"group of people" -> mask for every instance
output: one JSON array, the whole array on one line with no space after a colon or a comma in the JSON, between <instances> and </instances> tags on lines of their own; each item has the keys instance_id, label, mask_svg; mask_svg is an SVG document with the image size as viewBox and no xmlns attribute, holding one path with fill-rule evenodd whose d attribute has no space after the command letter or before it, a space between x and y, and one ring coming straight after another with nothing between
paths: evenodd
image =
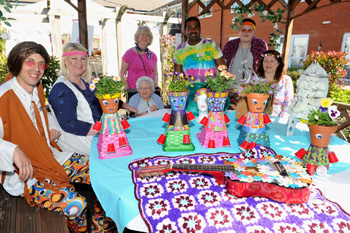
<instances>
[{"instance_id":1,"label":"group of people","mask_svg":"<svg viewBox=\"0 0 350 233\"><path fill-rule=\"evenodd\" d=\"M78 193L72 184L77 183L90 184L89 166L89 155L92 137L100 133L92 126L101 119L102 112L98 101L89 87L88 81L92 75L88 60L88 50L81 45L71 42L64 44L59 77L52 88L48 97L48 101L52 112L48 113L43 89L40 80L47 70L50 59L48 54L43 46L34 42L23 42L16 45L8 55L8 68L12 75L7 81L0 86L0 159L1 183L7 192L15 196L24 195L29 205L38 205L53 211L59 210L65 213L70 230L74 232L83 232L87 230L86 210L87 206L85 198ZM277 81L277 87L274 100L273 115L283 117L293 96L293 87L291 78L283 73L284 64L281 55L276 50L267 50L267 44L262 40L254 37L256 26L255 21L248 19L243 20L239 38L227 42L222 51L213 40L201 38L200 20L192 16L185 21L185 34L187 41L177 46L174 59L175 72L182 72L204 82L204 74L209 71L215 75L217 66L226 64L230 72L236 75L238 84L254 71L268 81ZM128 103L120 101L119 107L124 108L140 116L164 108L162 100L154 91L158 86L157 55L148 49L154 38L148 26L140 26L135 34L135 47L127 50L123 57L120 72L121 77L128 76L124 81L129 94ZM116 228L112 220L106 217L96 198L92 230L96 232L115 232Z\"/></svg>"},{"instance_id":2,"label":"group of people","mask_svg":"<svg viewBox=\"0 0 350 233\"><path fill-rule=\"evenodd\" d=\"M176 48L174 59L175 68L175 72L182 72L189 76L193 76L195 80L204 81L205 72L212 72L215 77L216 69L219 65L227 65L228 71L236 76L236 84L231 88L237 88L255 72L259 76L266 79L268 82L273 81L277 81L277 86L275 90L272 116L283 117L288 116L287 111L294 94L293 84L291 78L284 73L284 66L283 59L279 52L275 50L269 50L265 41L261 39L254 37L256 29L256 23L251 19L247 18L242 21L241 29L239 33L239 38L228 41L225 45L222 51L213 40L201 38L201 28L200 21L195 17L189 17L185 23L185 35L187 40Z\"/></svg>"}]
</instances>

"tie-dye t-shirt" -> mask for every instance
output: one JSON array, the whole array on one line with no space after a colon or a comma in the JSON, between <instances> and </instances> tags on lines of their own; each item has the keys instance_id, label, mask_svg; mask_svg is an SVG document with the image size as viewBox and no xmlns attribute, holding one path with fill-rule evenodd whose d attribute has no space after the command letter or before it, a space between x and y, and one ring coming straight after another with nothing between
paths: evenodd
<instances>
[{"instance_id":1,"label":"tie-dye t-shirt","mask_svg":"<svg viewBox=\"0 0 350 233\"><path fill-rule=\"evenodd\" d=\"M195 81L196 80L204 81L205 72L210 71L215 75L216 71L215 64L215 60L223 56L221 51L217 44L213 41L209 39L203 39L197 44L192 46L185 42L179 45L176 49L174 59L174 63L182 65L183 70L187 76L193 76Z\"/></svg>"}]
</instances>

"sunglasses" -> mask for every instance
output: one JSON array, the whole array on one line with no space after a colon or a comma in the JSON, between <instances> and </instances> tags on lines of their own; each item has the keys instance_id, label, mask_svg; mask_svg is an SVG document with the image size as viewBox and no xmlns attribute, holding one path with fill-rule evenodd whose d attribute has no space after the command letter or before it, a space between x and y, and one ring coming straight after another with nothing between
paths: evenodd
<instances>
[{"instance_id":1,"label":"sunglasses","mask_svg":"<svg viewBox=\"0 0 350 233\"><path fill-rule=\"evenodd\" d=\"M251 33L252 33L253 29L249 28L250 29L244 28L243 29L242 27L241 32L246 33L244 32Z\"/></svg>"},{"instance_id":2,"label":"sunglasses","mask_svg":"<svg viewBox=\"0 0 350 233\"><path fill-rule=\"evenodd\" d=\"M34 67L32 66L37 65L37 62L35 60L31 59L25 59L24 63L29 67ZM49 66L49 65L43 62L39 62L39 66L41 70L46 70Z\"/></svg>"}]
</instances>

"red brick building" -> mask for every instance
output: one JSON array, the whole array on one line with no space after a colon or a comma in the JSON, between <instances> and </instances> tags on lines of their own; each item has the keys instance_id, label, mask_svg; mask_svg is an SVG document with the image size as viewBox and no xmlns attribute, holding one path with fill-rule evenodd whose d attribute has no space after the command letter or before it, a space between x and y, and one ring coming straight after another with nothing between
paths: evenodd
<instances>
[{"instance_id":1,"label":"red brick building","mask_svg":"<svg viewBox=\"0 0 350 233\"><path fill-rule=\"evenodd\" d=\"M289 66L299 66L305 56L313 50L318 50L320 46L322 51L328 51L330 50L350 52L350 2L342 2L325 7L321 7L322 3L329 4L329 1L321 0L317 7L317 9L294 19L291 46L289 60ZM222 10L216 3L212 8L212 12L200 18L202 29L202 36L206 38L211 38L222 48L228 40L239 36L238 31L234 31L231 27L234 16L230 9ZM264 39L269 45L269 35L273 30L272 22L266 21L263 24L257 13L252 19L256 21L257 27L255 36ZM301 2L296 8L294 16L300 14L308 6L305 2ZM199 13L199 6L195 5L189 12L189 16L197 16ZM278 3L271 9L275 11L279 8L284 8ZM279 28L284 31L284 24L280 24ZM229 0L224 0L224 4L228 4ZM246 4L249 0L241 1ZM202 0L203 4L206 1ZM281 42L284 42L282 37Z\"/></svg>"}]
</instances>

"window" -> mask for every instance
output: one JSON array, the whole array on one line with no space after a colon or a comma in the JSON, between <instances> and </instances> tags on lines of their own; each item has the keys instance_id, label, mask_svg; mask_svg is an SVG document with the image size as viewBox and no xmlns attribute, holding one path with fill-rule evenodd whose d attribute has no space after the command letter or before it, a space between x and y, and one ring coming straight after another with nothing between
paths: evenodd
<instances>
[{"instance_id":1,"label":"window","mask_svg":"<svg viewBox=\"0 0 350 233\"><path fill-rule=\"evenodd\" d=\"M231 13L234 13L234 8L239 7L239 6L235 1L235 3L231 5ZM249 0L241 0L241 2L245 5L249 3L251 1Z\"/></svg>"},{"instance_id":2,"label":"window","mask_svg":"<svg viewBox=\"0 0 350 233\"><path fill-rule=\"evenodd\" d=\"M344 33L343 40L342 44L341 51L348 53L346 57L349 61L350 59L350 33ZM344 68L347 72L347 76L344 77L344 80L345 84L349 85L350 83L350 62L348 62L347 65L346 64Z\"/></svg>"},{"instance_id":3,"label":"window","mask_svg":"<svg viewBox=\"0 0 350 233\"><path fill-rule=\"evenodd\" d=\"M308 46L309 35L292 35L291 40L290 54L288 62L288 67L302 67L303 65L303 61L305 60L307 52Z\"/></svg>"},{"instance_id":4,"label":"window","mask_svg":"<svg viewBox=\"0 0 350 233\"><path fill-rule=\"evenodd\" d=\"M277 49L276 50L280 52L280 54L284 55L282 53L284 40L284 36L282 34L279 38L278 43L279 45Z\"/></svg>"},{"instance_id":5,"label":"window","mask_svg":"<svg viewBox=\"0 0 350 233\"><path fill-rule=\"evenodd\" d=\"M206 13L198 17L198 18L202 18L211 17L212 15L212 6L209 11L209 12ZM211 1L210 0L204 1L202 0L202 3L206 6L208 6ZM202 10L202 9L199 5L199 14Z\"/></svg>"}]
</instances>

